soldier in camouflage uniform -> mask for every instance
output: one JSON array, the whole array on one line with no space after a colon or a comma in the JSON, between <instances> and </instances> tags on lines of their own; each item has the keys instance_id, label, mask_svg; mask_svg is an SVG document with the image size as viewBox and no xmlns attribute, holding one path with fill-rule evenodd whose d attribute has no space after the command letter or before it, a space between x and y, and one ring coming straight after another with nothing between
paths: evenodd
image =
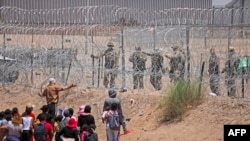
<instances>
[{"instance_id":1,"label":"soldier in camouflage uniform","mask_svg":"<svg viewBox=\"0 0 250 141\"><path fill-rule=\"evenodd\" d=\"M147 56L143 53L141 51L141 47L138 46L136 47L135 48L136 51L130 56L129 61L133 63L133 71L134 69L133 75L133 79L134 89L137 89L139 84L139 88L143 89L144 87L143 83L144 71L146 70L146 66L145 64L147 60Z\"/></svg>"},{"instance_id":2,"label":"soldier in camouflage uniform","mask_svg":"<svg viewBox=\"0 0 250 141\"><path fill-rule=\"evenodd\" d=\"M181 79L177 77L181 77L181 74L183 70L184 66L182 66L182 54L178 49L180 48L177 46L172 46L171 48L173 49L173 53L169 55L165 55L166 58L170 59L169 66L170 70L169 68L169 76L171 80L172 83L175 80L179 80Z\"/></svg>"},{"instance_id":3,"label":"soldier in camouflage uniform","mask_svg":"<svg viewBox=\"0 0 250 141\"><path fill-rule=\"evenodd\" d=\"M162 77L163 65L163 56L161 54L161 49L155 49L155 52L153 53L145 53L146 55L151 56L151 68L150 81L153 86L156 90L161 90L162 86L162 82L161 81Z\"/></svg>"},{"instance_id":4,"label":"soldier in camouflage uniform","mask_svg":"<svg viewBox=\"0 0 250 141\"><path fill-rule=\"evenodd\" d=\"M208 68L209 78L210 88L213 94L214 92L216 95L220 95L219 86L219 59L215 52L215 50L216 49L212 48L211 47L210 52L209 64Z\"/></svg>"},{"instance_id":5,"label":"soldier in camouflage uniform","mask_svg":"<svg viewBox=\"0 0 250 141\"><path fill-rule=\"evenodd\" d=\"M185 70L186 59L186 55L184 49L182 48L180 49L181 55L181 63L179 63L180 75L180 80L184 80Z\"/></svg>"},{"instance_id":6,"label":"soldier in camouflage uniform","mask_svg":"<svg viewBox=\"0 0 250 141\"><path fill-rule=\"evenodd\" d=\"M109 82L109 77L110 79L110 88L113 88L115 85L115 79L117 75L117 71L119 66L119 61L118 63L119 57L119 53L115 50L113 49L114 45L112 42L108 42L107 47L109 48L99 54L98 56L91 55L91 57L98 58L105 56L105 61L104 68L105 66L104 75L104 79L103 84L107 89Z\"/></svg>"},{"instance_id":7,"label":"soldier in camouflage uniform","mask_svg":"<svg viewBox=\"0 0 250 141\"><path fill-rule=\"evenodd\" d=\"M226 79L225 83L226 82L228 90L228 96L232 97L236 97L236 86L235 81L237 73L237 68L239 63L239 59L237 55L235 54L234 49L233 47L229 47L229 49L228 58L226 62L225 67L222 71L222 73L226 72L225 79Z\"/></svg>"}]
</instances>

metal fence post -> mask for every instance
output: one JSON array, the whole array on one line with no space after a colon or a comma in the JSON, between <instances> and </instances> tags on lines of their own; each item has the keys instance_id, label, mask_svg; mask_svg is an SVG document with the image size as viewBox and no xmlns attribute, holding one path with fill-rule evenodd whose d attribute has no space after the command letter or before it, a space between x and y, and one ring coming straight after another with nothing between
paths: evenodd
<instances>
[{"instance_id":1,"label":"metal fence post","mask_svg":"<svg viewBox=\"0 0 250 141\"><path fill-rule=\"evenodd\" d=\"M62 62L62 72L61 79L62 81L66 86L65 81L65 74L64 70L65 72L64 62ZM64 31L62 31L62 38L61 36L62 40L62 51L64 48Z\"/></svg>"},{"instance_id":2,"label":"metal fence post","mask_svg":"<svg viewBox=\"0 0 250 141\"><path fill-rule=\"evenodd\" d=\"M4 52L5 53L6 47L6 36L5 29L3 35L3 40ZM5 54L3 56L3 60L5 61L6 57L5 59Z\"/></svg>"},{"instance_id":3,"label":"metal fence post","mask_svg":"<svg viewBox=\"0 0 250 141\"><path fill-rule=\"evenodd\" d=\"M94 64L95 66L95 59L96 58L92 57L92 87L94 87L94 81L95 69ZM93 29L91 32L92 48L92 53L91 53L92 55L94 51L93 50L94 45L93 47L94 42L93 33Z\"/></svg>"},{"instance_id":4,"label":"metal fence post","mask_svg":"<svg viewBox=\"0 0 250 141\"><path fill-rule=\"evenodd\" d=\"M126 68L125 70L125 57L124 42L124 23L120 23L122 24L121 27L121 45L122 59L122 87L120 91L122 92L126 92L127 91L126 86L126 78L125 74L126 76L125 72Z\"/></svg>"},{"instance_id":5,"label":"metal fence post","mask_svg":"<svg viewBox=\"0 0 250 141\"><path fill-rule=\"evenodd\" d=\"M186 26L186 42L187 56L187 80L189 83L190 79L190 51L189 46L190 36L189 38L190 32L190 27Z\"/></svg>"}]
</instances>

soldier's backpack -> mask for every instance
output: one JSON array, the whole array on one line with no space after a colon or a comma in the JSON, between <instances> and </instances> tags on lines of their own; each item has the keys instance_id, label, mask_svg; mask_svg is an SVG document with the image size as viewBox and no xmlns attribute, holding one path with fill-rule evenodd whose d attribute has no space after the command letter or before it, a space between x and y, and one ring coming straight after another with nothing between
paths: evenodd
<instances>
[{"instance_id":1,"label":"soldier's backpack","mask_svg":"<svg viewBox=\"0 0 250 141\"><path fill-rule=\"evenodd\" d=\"M34 135L35 141L46 141L46 131L45 124L47 123L40 123L35 127L34 131Z\"/></svg>"},{"instance_id":2,"label":"soldier's backpack","mask_svg":"<svg viewBox=\"0 0 250 141\"><path fill-rule=\"evenodd\" d=\"M105 67L109 69L111 69L115 68L115 65L118 60L119 56L118 57L118 53L113 50L107 50L105 53Z\"/></svg>"},{"instance_id":3,"label":"soldier's backpack","mask_svg":"<svg viewBox=\"0 0 250 141\"><path fill-rule=\"evenodd\" d=\"M119 115L117 113L114 113L110 114L110 116L107 121L108 121L109 128L112 130L119 130L120 128L120 124Z\"/></svg>"},{"instance_id":4,"label":"soldier's backpack","mask_svg":"<svg viewBox=\"0 0 250 141\"><path fill-rule=\"evenodd\" d=\"M144 58L141 57L143 56L139 53L134 55L136 56L135 57L134 64L136 68L134 69L137 69L141 71L146 70L146 67L145 62L146 62Z\"/></svg>"},{"instance_id":5,"label":"soldier's backpack","mask_svg":"<svg viewBox=\"0 0 250 141\"><path fill-rule=\"evenodd\" d=\"M93 132L92 133L85 131L84 130L81 134L81 141L98 141L98 138L97 133Z\"/></svg>"}]
</instances>

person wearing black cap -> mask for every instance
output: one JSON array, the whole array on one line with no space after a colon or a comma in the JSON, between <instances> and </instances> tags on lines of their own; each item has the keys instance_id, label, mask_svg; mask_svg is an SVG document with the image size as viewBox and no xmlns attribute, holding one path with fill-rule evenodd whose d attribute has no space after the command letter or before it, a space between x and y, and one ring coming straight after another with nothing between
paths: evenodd
<instances>
[{"instance_id":1,"label":"person wearing black cap","mask_svg":"<svg viewBox=\"0 0 250 141\"><path fill-rule=\"evenodd\" d=\"M131 131L127 130L125 121L124 120L124 116L123 114L120 100L116 97L117 95L117 91L114 89L109 89L108 91L109 97L105 99L103 109L104 112L107 106L111 107L112 102L113 103L116 103L117 104L118 112L120 119L121 124L125 135L126 134L131 133L129 132Z\"/></svg>"},{"instance_id":2,"label":"person wearing black cap","mask_svg":"<svg viewBox=\"0 0 250 141\"><path fill-rule=\"evenodd\" d=\"M39 109L42 110L42 114L41 112L37 117L38 120L41 121L41 115L44 114L46 115L46 120L47 122L52 124L53 126L52 121L53 123L52 119L53 121L53 116L49 113L47 112L49 112L49 108L48 105L44 105Z\"/></svg>"}]
</instances>

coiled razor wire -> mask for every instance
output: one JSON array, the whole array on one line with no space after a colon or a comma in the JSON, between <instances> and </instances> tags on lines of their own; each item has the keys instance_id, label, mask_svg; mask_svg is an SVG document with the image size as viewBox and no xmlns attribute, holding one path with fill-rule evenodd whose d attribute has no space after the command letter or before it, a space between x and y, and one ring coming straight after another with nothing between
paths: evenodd
<instances>
[{"instance_id":1,"label":"coiled razor wire","mask_svg":"<svg viewBox=\"0 0 250 141\"><path fill-rule=\"evenodd\" d=\"M154 52L155 48L161 48L164 55L172 52L170 46L177 45L183 48L186 52L187 57L186 64L185 79L197 80L200 76L201 66L201 62L205 61L205 70L202 83L206 93L210 93L208 77L206 72L208 63L209 53L209 49L212 47L216 48L216 52L220 59L220 68L224 68L227 57L227 47L233 45L236 49L236 53L240 56L248 55L249 37L249 8L217 9L197 9L187 8L165 9L154 11L150 11L143 9L134 9L112 5L104 5L102 6L96 6L74 7L59 9L35 9L27 10L14 7L0 7L0 13L1 17L0 24L1 33L3 37L0 40L0 53L2 56L1 67L1 71L10 72L18 72L19 78L12 76L7 78L1 77L1 81L7 93L18 93L24 88L28 86L32 87L33 94L40 90L40 86L46 84L49 77L56 77L59 83L66 85L66 83L77 83L79 89L89 88L90 87L104 89L103 84L104 59L91 59L90 54L97 54L105 49L108 41L114 42L116 48L120 54L118 73L116 80L116 88L124 88L140 93L148 94L148 91L155 91L149 81L151 66L150 57L147 58L145 76L144 80L145 86L143 90L133 90L133 83L132 76L133 72L132 65L127 59L133 52L135 46L141 46L142 50L149 53ZM162 76L163 90L166 90L170 80L167 72ZM226 94L226 89L224 75L220 75L220 87ZM237 77L237 95L241 98L241 77ZM15 84L22 89L11 92ZM164 57L164 67L168 66L169 60ZM30 84L37 82L36 86L30 86ZM249 85L245 83L246 93ZM245 94L245 98L250 97ZM125 56L125 62L122 61Z\"/></svg>"},{"instance_id":2,"label":"coiled razor wire","mask_svg":"<svg viewBox=\"0 0 250 141\"><path fill-rule=\"evenodd\" d=\"M60 9L34 9L28 10L22 9L15 7L1 7L1 20L2 24L5 24L19 26L26 26L28 27L33 26L48 27L52 27L71 26L69 25L75 26L94 25L98 24L107 25L118 25L121 19L122 18L126 19L126 25L139 25L143 26L154 25L156 24L160 26L181 25L188 25L186 24L203 26L212 25L217 25L219 26L232 24L234 25L245 24L249 24L249 16L250 16L248 8L222 8L204 9L184 8L180 8L164 9L156 11L148 11L144 9L133 9L125 7L120 7L113 5L104 5L102 6L95 6L73 7L66 8Z\"/></svg>"}]
</instances>

